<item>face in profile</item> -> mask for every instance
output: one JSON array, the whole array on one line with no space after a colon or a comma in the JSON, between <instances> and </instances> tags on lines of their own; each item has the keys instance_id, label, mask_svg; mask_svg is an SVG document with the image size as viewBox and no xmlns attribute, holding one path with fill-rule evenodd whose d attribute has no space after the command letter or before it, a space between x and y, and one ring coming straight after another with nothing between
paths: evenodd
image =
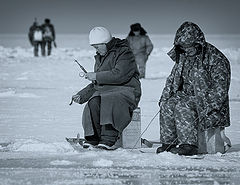
<instances>
[{"instance_id":1,"label":"face in profile","mask_svg":"<svg viewBox=\"0 0 240 185\"><path fill-rule=\"evenodd\" d=\"M189 46L191 47L181 47L181 49L185 52L187 56L193 56L197 53L197 49L193 46Z\"/></svg>"},{"instance_id":2,"label":"face in profile","mask_svg":"<svg viewBox=\"0 0 240 185\"><path fill-rule=\"evenodd\" d=\"M103 56L107 53L107 49L106 44L102 43L104 44L94 44L92 45L101 56Z\"/></svg>"},{"instance_id":3,"label":"face in profile","mask_svg":"<svg viewBox=\"0 0 240 185\"><path fill-rule=\"evenodd\" d=\"M136 36L140 35L140 31L133 31L134 35Z\"/></svg>"}]
</instances>

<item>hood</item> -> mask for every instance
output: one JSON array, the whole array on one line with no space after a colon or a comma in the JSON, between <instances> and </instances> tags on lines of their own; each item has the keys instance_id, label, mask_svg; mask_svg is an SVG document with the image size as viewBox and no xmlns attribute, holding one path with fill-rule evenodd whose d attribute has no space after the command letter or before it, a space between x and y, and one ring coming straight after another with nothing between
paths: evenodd
<instances>
[{"instance_id":1,"label":"hood","mask_svg":"<svg viewBox=\"0 0 240 185\"><path fill-rule=\"evenodd\" d=\"M107 47L108 51L112 49L114 49L120 47L129 47L128 41L125 39L121 39L113 37L111 41L107 43Z\"/></svg>"},{"instance_id":2,"label":"hood","mask_svg":"<svg viewBox=\"0 0 240 185\"><path fill-rule=\"evenodd\" d=\"M173 60L177 62L177 48L176 46L180 45L183 46L191 46L195 44L200 44L202 47L202 49L205 45L206 41L204 35L204 34L199 27L199 26L191 22L184 22L178 29L175 36L174 42L174 46L168 53L168 54L172 59Z\"/></svg>"}]
</instances>

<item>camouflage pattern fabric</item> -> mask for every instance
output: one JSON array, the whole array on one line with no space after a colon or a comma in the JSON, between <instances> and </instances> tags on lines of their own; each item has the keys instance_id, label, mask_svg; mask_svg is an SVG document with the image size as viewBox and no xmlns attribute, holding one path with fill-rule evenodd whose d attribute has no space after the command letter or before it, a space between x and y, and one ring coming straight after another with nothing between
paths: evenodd
<instances>
[{"instance_id":1,"label":"camouflage pattern fabric","mask_svg":"<svg viewBox=\"0 0 240 185\"><path fill-rule=\"evenodd\" d=\"M194 96L188 96L182 92L178 92L178 93L165 102L162 103L160 113L161 114L160 119L160 137L162 143L169 144L173 142L176 144L185 144L198 145L197 142L197 116L195 98Z\"/></svg>"},{"instance_id":2,"label":"camouflage pattern fabric","mask_svg":"<svg viewBox=\"0 0 240 185\"><path fill-rule=\"evenodd\" d=\"M203 33L197 25L193 23L189 22L184 22L177 31L174 42L174 45L177 45L190 46L197 43L203 45L204 45L205 41L205 38Z\"/></svg>"},{"instance_id":3,"label":"camouflage pattern fabric","mask_svg":"<svg viewBox=\"0 0 240 185\"><path fill-rule=\"evenodd\" d=\"M174 43L174 48L167 54L176 62L167 80L160 99L160 107L161 111L160 115L161 135L162 142L168 141L169 135L169 131L165 131L167 127L169 130L173 129L171 134L179 137L179 142L181 142L181 135L193 135L192 138L195 138L194 134L197 129L204 130L216 127L226 127L230 125L229 104L229 98L228 94L231 74L229 61L227 59L217 48L205 41L204 34L196 24L189 22L184 22L177 31ZM178 45L186 47L193 46L196 44L200 44L201 48L196 55L190 57L183 53L178 54L176 49ZM197 123L193 129L189 130L185 128L182 133L179 128L178 124L190 123L190 120L193 121L197 118ZM167 110L174 113L169 116L164 112ZM186 142L190 143L194 143L194 139L187 139ZM182 107L177 106L185 101L185 106L182 104ZM191 100L185 100L192 96ZM175 106L170 105L173 101ZM190 103L193 106L189 106Z\"/></svg>"}]
</instances>

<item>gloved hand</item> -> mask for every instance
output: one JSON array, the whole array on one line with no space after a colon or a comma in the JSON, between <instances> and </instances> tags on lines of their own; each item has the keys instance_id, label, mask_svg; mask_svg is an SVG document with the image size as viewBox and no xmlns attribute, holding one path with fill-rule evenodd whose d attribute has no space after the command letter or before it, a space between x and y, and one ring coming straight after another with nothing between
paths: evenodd
<instances>
[{"instance_id":1,"label":"gloved hand","mask_svg":"<svg viewBox=\"0 0 240 185\"><path fill-rule=\"evenodd\" d=\"M85 78L91 81L95 81L96 79L96 73L92 72L89 72L85 74Z\"/></svg>"},{"instance_id":2,"label":"gloved hand","mask_svg":"<svg viewBox=\"0 0 240 185\"><path fill-rule=\"evenodd\" d=\"M161 96L159 102L158 101L158 105L161 109L162 104L166 101L163 97L164 96Z\"/></svg>"},{"instance_id":3,"label":"gloved hand","mask_svg":"<svg viewBox=\"0 0 240 185\"><path fill-rule=\"evenodd\" d=\"M81 97L79 94L74 95L72 96L72 100L76 103L79 103L80 105Z\"/></svg>"}]
</instances>

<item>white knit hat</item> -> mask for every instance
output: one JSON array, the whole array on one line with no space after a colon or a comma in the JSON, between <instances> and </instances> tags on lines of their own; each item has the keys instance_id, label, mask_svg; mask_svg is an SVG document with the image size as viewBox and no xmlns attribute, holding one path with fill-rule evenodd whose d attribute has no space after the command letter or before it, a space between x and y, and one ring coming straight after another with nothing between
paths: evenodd
<instances>
[{"instance_id":1,"label":"white knit hat","mask_svg":"<svg viewBox=\"0 0 240 185\"><path fill-rule=\"evenodd\" d=\"M107 43L112 39L112 35L111 34L106 28L102 27L95 27L90 31L89 36L89 43L90 45L97 44Z\"/></svg>"}]
</instances>

